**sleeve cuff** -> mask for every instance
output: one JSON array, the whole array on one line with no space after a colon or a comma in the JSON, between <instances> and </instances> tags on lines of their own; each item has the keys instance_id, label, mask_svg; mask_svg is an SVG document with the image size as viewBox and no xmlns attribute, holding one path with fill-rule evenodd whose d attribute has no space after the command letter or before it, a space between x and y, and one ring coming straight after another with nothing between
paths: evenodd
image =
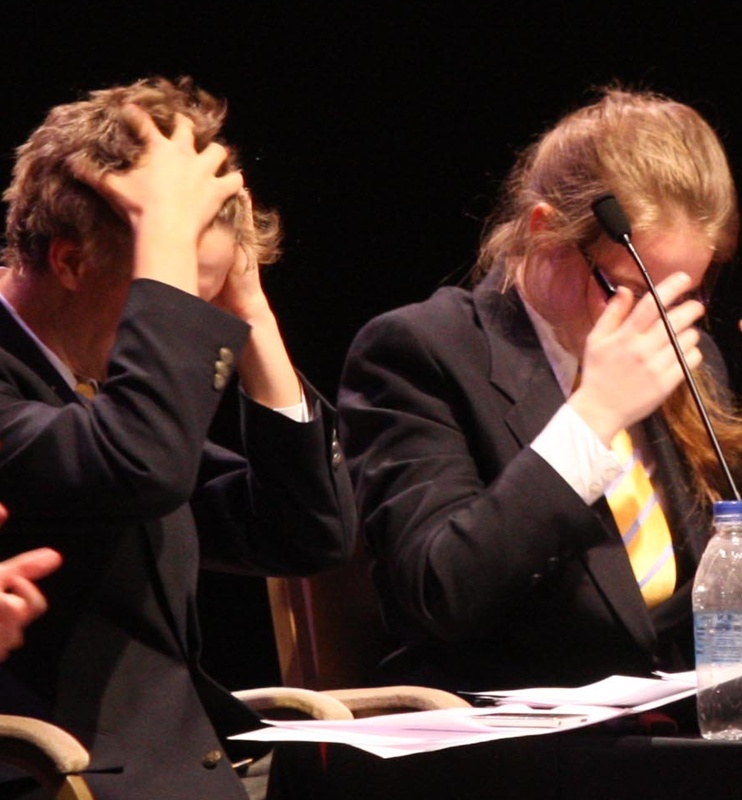
<instances>
[{"instance_id":1,"label":"sleeve cuff","mask_svg":"<svg viewBox=\"0 0 742 800\"><path fill-rule=\"evenodd\" d=\"M301 391L302 395L299 403L286 407L272 408L271 410L284 416L296 422L303 423L312 421L317 416L309 406L303 386L301 386ZM240 384L239 390L241 395L248 399L250 399Z\"/></svg>"},{"instance_id":2,"label":"sleeve cuff","mask_svg":"<svg viewBox=\"0 0 742 800\"><path fill-rule=\"evenodd\" d=\"M594 432L573 408L564 403L532 443L531 448L542 458L569 484L585 503L591 504L604 494L607 487L621 471L620 463L613 452L605 446Z\"/></svg>"},{"instance_id":3,"label":"sleeve cuff","mask_svg":"<svg viewBox=\"0 0 742 800\"><path fill-rule=\"evenodd\" d=\"M297 404L288 407L274 408L273 410L297 422L310 422L314 417L308 405L303 386L301 388L301 401Z\"/></svg>"}]
</instances>

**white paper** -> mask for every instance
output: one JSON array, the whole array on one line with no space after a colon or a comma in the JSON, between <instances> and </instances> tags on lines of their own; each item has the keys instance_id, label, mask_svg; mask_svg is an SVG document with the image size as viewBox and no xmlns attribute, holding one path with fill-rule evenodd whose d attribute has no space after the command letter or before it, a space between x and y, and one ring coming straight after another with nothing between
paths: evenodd
<instances>
[{"instance_id":1,"label":"white paper","mask_svg":"<svg viewBox=\"0 0 742 800\"><path fill-rule=\"evenodd\" d=\"M615 676L584 687L526 689L507 692L486 692L478 695L498 704L485 707L456 708L385 715L349 720L304 720L266 721L269 727L232 737L239 740L268 742L291 741L335 743L350 745L384 758L388 758L516 737L548 734L583 727L658 707L695 693L695 673L668 674L656 679ZM498 727L497 716L507 717L506 725ZM554 717L559 717L559 726L554 725Z\"/></svg>"},{"instance_id":2,"label":"white paper","mask_svg":"<svg viewBox=\"0 0 742 800\"><path fill-rule=\"evenodd\" d=\"M535 707L552 707L568 703L573 704L628 708L643 707L650 703L652 708L695 693L696 683L695 672L665 674L660 678L645 678L616 675L586 686L571 688L535 688L507 691L496 691L476 693L477 697L486 698L495 701L503 700L523 702Z\"/></svg>"},{"instance_id":3,"label":"white paper","mask_svg":"<svg viewBox=\"0 0 742 800\"><path fill-rule=\"evenodd\" d=\"M337 743L354 746L384 758L394 757L508 738L546 734L585 726L624 715L625 709L611 709L603 707L565 706L550 710L553 715L570 715L560 727L535 727L528 718L541 717L543 712L522 704L505 704L500 706L487 708L459 708L386 715L342 721L325 720L269 721L271 727L231 737L242 740L267 742L292 741ZM508 717L508 727L498 727L495 720L498 715ZM525 716L523 727L513 724L511 718L515 715Z\"/></svg>"}]
</instances>

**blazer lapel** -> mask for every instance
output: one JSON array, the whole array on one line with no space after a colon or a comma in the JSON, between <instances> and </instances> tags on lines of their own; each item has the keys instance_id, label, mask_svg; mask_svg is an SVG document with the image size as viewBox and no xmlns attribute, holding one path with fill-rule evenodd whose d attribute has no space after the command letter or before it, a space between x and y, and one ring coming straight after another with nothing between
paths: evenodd
<instances>
[{"instance_id":1,"label":"blazer lapel","mask_svg":"<svg viewBox=\"0 0 742 800\"><path fill-rule=\"evenodd\" d=\"M496 291L489 277L474 291L474 301L487 338L490 352L490 380L494 387L509 399L512 405L505 418L506 423L522 447L526 447L536 437L564 401L564 397L541 346L521 300L513 288L503 295Z\"/></svg>"},{"instance_id":2,"label":"blazer lapel","mask_svg":"<svg viewBox=\"0 0 742 800\"><path fill-rule=\"evenodd\" d=\"M618 553L612 555L607 547L590 550L586 555L588 567L635 639L649 651L653 651L656 645L658 621L672 614L672 608L688 605L687 595L692 576L705 547L708 535L708 521L701 507L696 503L682 456L671 437L666 423L661 414L655 413L645 420L642 425L656 463L656 473L664 495L666 513L672 536L678 571L677 591L672 597L652 610L647 608L633 575L628 557L618 557ZM623 546L605 498L599 498L594 507L601 517L606 528L615 533L612 542L623 551Z\"/></svg>"},{"instance_id":3,"label":"blazer lapel","mask_svg":"<svg viewBox=\"0 0 742 800\"><path fill-rule=\"evenodd\" d=\"M530 444L564 402L565 398L545 355L525 309L515 289L500 295L488 277L474 292L475 303L489 341L491 360L490 380L494 386L511 400L512 407L506 416L506 423L524 448ZM582 553L583 563L596 588L639 645L649 653L655 649L656 635L649 613L635 578L624 546L605 498L600 498L593 506L597 530L593 545Z\"/></svg>"},{"instance_id":4,"label":"blazer lapel","mask_svg":"<svg viewBox=\"0 0 742 800\"><path fill-rule=\"evenodd\" d=\"M635 577L624 545L605 497L600 497L592 507L608 534L607 538L584 552L583 560L598 589L623 623L634 640L647 652L652 652L656 649L657 638L650 614Z\"/></svg>"},{"instance_id":5,"label":"blazer lapel","mask_svg":"<svg viewBox=\"0 0 742 800\"><path fill-rule=\"evenodd\" d=\"M19 325L1 302L0 305L0 346L20 361L31 372L44 383L48 391L43 399L48 402L52 402L56 400L56 404L65 404L71 402L82 402L81 398L75 393L37 345Z\"/></svg>"}]
</instances>

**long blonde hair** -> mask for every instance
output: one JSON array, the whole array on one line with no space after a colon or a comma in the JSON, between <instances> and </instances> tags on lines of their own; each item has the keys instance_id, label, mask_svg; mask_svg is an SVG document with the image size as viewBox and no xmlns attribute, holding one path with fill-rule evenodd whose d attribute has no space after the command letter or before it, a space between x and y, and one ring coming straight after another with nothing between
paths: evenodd
<instances>
[{"instance_id":1,"label":"long blonde hair","mask_svg":"<svg viewBox=\"0 0 742 800\"><path fill-rule=\"evenodd\" d=\"M595 102L564 117L523 152L506 182L500 203L486 229L474 274L476 281L496 267L504 267L502 286L525 285L539 253L572 246L585 250L597 244L603 235L589 204L602 192L613 192L625 210L634 230L648 230L682 212L714 247L714 266L732 259L736 248L739 220L735 188L723 146L711 126L691 107L654 93L607 88ZM704 503L728 496L728 485L687 387L683 384L665 403L662 410L673 437L687 459L698 498ZM702 366L695 376L721 444L734 471L740 472L740 419L732 412L725 393ZM532 232L529 223L532 211L541 202L553 209L548 226Z\"/></svg>"}]
</instances>

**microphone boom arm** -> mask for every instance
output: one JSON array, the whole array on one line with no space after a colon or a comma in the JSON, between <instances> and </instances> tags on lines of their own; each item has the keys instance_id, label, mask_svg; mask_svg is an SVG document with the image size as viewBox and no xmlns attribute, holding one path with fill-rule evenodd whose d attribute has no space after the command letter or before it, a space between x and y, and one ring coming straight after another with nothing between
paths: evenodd
<instances>
[{"instance_id":1,"label":"microphone boom arm","mask_svg":"<svg viewBox=\"0 0 742 800\"><path fill-rule=\"evenodd\" d=\"M710 440L720 466L736 501L742 500L721 448L694 378L685 358L672 325L652 279L631 240L629 223L617 199L611 193L598 196L592 203L593 210L600 224L611 239L625 247L637 265L654 300L685 378L686 383L691 392L694 402Z\"/></svg>"}]
</instances>

